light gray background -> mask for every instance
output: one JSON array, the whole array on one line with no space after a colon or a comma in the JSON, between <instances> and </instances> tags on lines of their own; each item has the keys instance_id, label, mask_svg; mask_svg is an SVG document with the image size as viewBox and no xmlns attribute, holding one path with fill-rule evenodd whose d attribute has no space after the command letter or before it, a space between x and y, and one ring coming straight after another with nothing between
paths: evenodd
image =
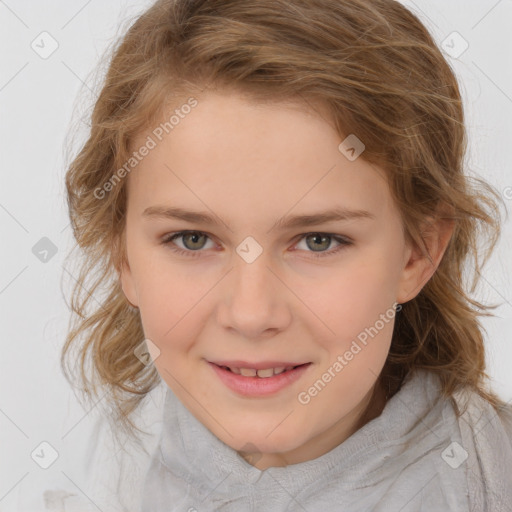
<instances>
[{"instance_id":1,"label":"light gray background","mask_svg":"<svg viewBox=\"0 0 512 512\"><path fill-rule=\"evenodd\" d=\"M93 503L96 495L88 479L89 473L100 469L84 469L91 448L87 441L95 425L94 413L81 408L60 372L59 357L67 326L69 312L60 292L64 258L73 245L64 196L64 178L67 153L78 148L83 139L73 142L66 140L72 122L87 114L93 102L94 79L93 72L106 48L151 1L48 0L44 2L0 0L0 35L1 49L0 101L1 175L0 201L1 257L0 280L1 344L0 381L0 511L41 510L36 495L44 489L66 488ZM470 139L467 161L469 172L485 177L502 193L508 209L512 203L511 147L512 129L511 0L403 0L404 4L419 15L440 44L456 30L470 46L459 58L447 57L460 79L465 100ZM479 295L483 300L502 304L495 310L496 318L485 319L489 368L497 392L507 400L512 400L512 361L511 223L507 220L499 247L483 274ZM41 469L29 455L43 441L48 441L60 456L48 470ZM48 32L60 45L52 55L43 60L30 46L44 30ZM48 237L57 248L57 253L44 264L33 254L32 248L43 237ZM151 413L154 418L159 406L156 401Z\"/></svg>"}]
</instances>

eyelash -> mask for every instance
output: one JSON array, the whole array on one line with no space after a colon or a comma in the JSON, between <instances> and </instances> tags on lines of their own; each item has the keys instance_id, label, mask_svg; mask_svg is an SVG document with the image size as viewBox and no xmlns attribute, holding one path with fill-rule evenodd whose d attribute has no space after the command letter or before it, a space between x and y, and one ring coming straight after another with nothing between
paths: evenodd
<instances>
[{"instance_id":1,"label":"eyelash","mask_svg":"<svg viewBox=\"0 0 512 512\"><path fill-rule=\"evenodd\" d=\"M316 252L312 251L306 251L312 253L313 258L319 258L331 256L339 252L354 243L348 239L330 233L314 232L309 232L301 235L299 239L296 243L298 243L308 236L315 235L326 236L340 243L340 245L334 249L327 251ZM179 238L187 234L195 234L204 235L211 239L208 234L201 231L188 230L168 234L163 238L161 243L168 246L169 249L178 254L190 257L198 257L202 251L201 249L196 251L182 249L171 243L174 239Z\"/></svg>"}]
</instances>

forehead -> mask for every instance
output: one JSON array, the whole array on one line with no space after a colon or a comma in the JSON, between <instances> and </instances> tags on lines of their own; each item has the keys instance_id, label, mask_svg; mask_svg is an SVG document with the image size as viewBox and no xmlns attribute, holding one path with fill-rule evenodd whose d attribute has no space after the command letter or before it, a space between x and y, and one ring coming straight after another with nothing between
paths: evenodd
<instances>
[{"instance_id":1,"label":"forehead","mask_svg":"<svg viewBox=\"0 0 512 512\"><path fill-rule=\"evenodd\" d=\"M155 135L155 127L145 130L134 140L133 149L139 148L150 136L155 144L129 176L131 202L136 203L139 210L156 203L165 204L180 201L182 206L188 201L204 210L201 200L220 206L226 203L239 206L250 215L251 210L273 207L282 212L299 203L305 206L319 207L328 202L348 208L362 209L364 203L378 210L379 204L388 199L387 184L382 170L360 158L350 162L338 148L343 139L335 130L324 105L287 101L258 102L236 94L210 92L196 97L197 102L194 108L179 110L179 105L163 113L161 126L165 128L160 140ZM175 124L163 124L174 114L180 120Z\"/></svg>"}]
</instances>

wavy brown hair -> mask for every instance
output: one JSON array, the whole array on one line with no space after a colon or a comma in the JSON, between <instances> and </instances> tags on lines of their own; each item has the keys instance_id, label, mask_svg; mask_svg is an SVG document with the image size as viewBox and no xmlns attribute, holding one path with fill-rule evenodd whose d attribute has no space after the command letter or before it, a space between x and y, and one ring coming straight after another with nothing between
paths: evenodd
<instances>
[{"instance_id":1,"label":"wavy brown hair","mask_svg":"<svg viewBox=\"0 0 512 512\"><path fill-rule=\"evenodd\" d=\"M420 19L394 0L159 0L137 18L112 50L108 69L92 113L89 137L69 166L65 179L71 226L82 257L71 300L72 320L60 360L67 379L87 397L106 397L113 423L131 433L138 429L130 418L148 392L161 382L155 367L143 365L133 352L145 337L139 312L130 306L121 289L118 272L126 258L124 239L127 197L123 179L99 200L97 192L129 158L134 138L157 121L165 106L171 108L211 86L247 95L258 101L296 101L326 106L341 137L354 133L367 146L361 158L384 169L403 220L405 235L425 250L420 223L445 211L456 227L437 272L414 299L404 304L396 319L390 353L379 378L389 397L396 393L410 369L424 368L440 376L445 397L467 385L498 408L504 403L487 385L484 339L479 316L489 316L491 307L472 298L482 267L498 240L500 225L499 196L485 181L467 176L464 163L467 141L462 100L456 76ZM94 294L102 290L104 295L101 302Z\"/></svg>"}]
</instances>

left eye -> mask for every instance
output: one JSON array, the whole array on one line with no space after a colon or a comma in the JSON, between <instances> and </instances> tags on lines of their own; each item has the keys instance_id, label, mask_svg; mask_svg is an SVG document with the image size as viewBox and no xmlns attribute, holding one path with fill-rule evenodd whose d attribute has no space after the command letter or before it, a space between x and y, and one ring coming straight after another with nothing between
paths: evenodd
<instances>
[{"instance_id":1,"label":"left eye","mask_svg":"<svg viewBox=\"0 0 512 512\"><path fill-rule=\"evenodd\" d=\"M309 249L317 248L320 249L327 249L331 244L333 240L337 241L340 245L346 241L340 238L333 235L326 234L322 233L314 233L312 234L303 235L303 238L301 238L300 242L305 241L306 243L306 247ZM328 252L326 251L318 251L321 252ZM318 252L313 250L312 252ZM333 252L332 250L328 253Z\"/></svg>"},{"instance_id":2,"label":"left eye","mask_svg":"<svg viewBox=\"0 0 512 512\"><path fill-rule=\"evenodd\" d=\"M299 242L306 241L306 252L311 252L313 257L319 257L328 256L333 254L352 244L352 241L345 237L335 235L326 233L307 233L300 236ZM201 249L205 248L205 243L210 237L205 233L198 231L180 231L182 232L172 233L163 238L162 244L167 245L173 251L183 255L195 257L200 255ZM331 244L333 240L337 242L338 246L331 250L326 250ZM182 239L183 249L173 241L178 239ZM315 248L324 249L319 251L309 250Z\"/></svg>"}]
</instances>

